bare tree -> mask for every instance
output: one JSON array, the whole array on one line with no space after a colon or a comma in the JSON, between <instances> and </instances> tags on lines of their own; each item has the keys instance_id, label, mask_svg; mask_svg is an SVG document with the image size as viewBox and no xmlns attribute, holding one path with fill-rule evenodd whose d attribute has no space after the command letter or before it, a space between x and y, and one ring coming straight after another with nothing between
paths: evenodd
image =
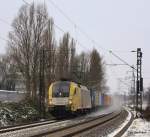
<instances>
[{"instance_id":1,"label":"bare tree","mask_svg":"<svg viewBox=\"0 0 150 137\"><path fill-rule=\"evenodd\" d=\"M0 57L0 89L11 90L15 90L15 82L17 78L17 74L16 65L11 58L11 55L10 57L8 53L7 55L4 55Z\"/></svg>"},{"instance_id":2,"label":"bare tree","mask_svg":"<svg viewBox=\"0 0 150 137\"><path fill-rule=\"evenodd\" d=\"M58 58L57 61L57 79L64 78L68 78L69 76L69 56L70 52L69 47L69 37L70 39L69 33L65 33L67 34L64 34L63 38L60 42L60 46L59 46L57 58Z\"/></svg>"},{"instance_id":3,"label":"bare tree","mask_svg":"<svg viewBox=\"0 0 150 137\"><path fill-rule=\"evenodd\" d=\"M71 80L72 79L73 81L74 77L74 71L76 68L74 67L78 67L75 63L75 53L76 55L75 43L74 39L72 39L70 45L70 55L69 68L69 74L70 72L69 76Z\"/></svg>"},{"instance_id":4,"label":"bare tree","mask_svg":"<svg viewBox=\"0 0 150 137\"><path fill-rule=\"evenodd\" d=\"M44 32L43 37L43 48L45 51L45 71L46 81L45 79L46 83L46 91L47 91L49 86L51 83L52 82L55 80L55 75L56 59L56 44L54 36L54 26L53 19L49 19L47 25L47 26Z\"/></svg>"},{"instance_id":5,"label":"bare tree","mask_svg":"<svg viewBox=\"0 0 150 137\"><path fill-rule=\"evenodd\" d=\"M22 6L19 11L17 16L14 20L12 24L12 30L9 34L9 46L12 52L12 56L16 63L18 68L22 74L25 79L26 83L27 98L28 97L32 97L33 101L35 99L36 95L38 79L39 56L39 52L42 44L42 39L43 33L47 24L48 16L47 11L44 5L39 5L35 6L33 3L31 6L25 5Z\"/></svg>"},{"instance_id":6,"label":"bare tree","mask_svg":"<svg viewBox=\"0 0 150 137\"><path fill-rule=\"evenodd\" d=\"M95 49L93 49L93 50L90 57L90 67L89 78L90 86L101 92L104 82L104 65L102 60L102 56L101 58L97 50Z\"/></svg>"},{"instance_id":7,"label":"bare tree","mask_svg":"<svg viewBox=\"0 0 150 137\"><path fill-rule=\"evenodd\" d=\"M98 89L101 90L104 86L105 82L104 77L104 65L102 59L97 51L94 49L89 57L89 53L82 53L78 56L76 53L75 40L71 39L69 33L65 33L59 43L59 45L57 48L54 33L54 26L53 19L49 19L48 15L47 10L44 5L41 4L36 6L34 4L30 5L23 5L20 9L17 16L13 21L12 26L12 30L9 34L9 41L8 43L10 51L10 55L14 62L16 69L20 71L22 75L25 80L26 89L27 93L27 97L31 97L35 101L38 89L39 79L40 52L43 50L45 51L45 57L44 61L45 69L45 79L46 85L45 89L48 90L48 86L52 81L57 80L61 78L70 78L76 81L80 81L83 84L90 86L94 86L98 83Z\"/></svg>"},{"instance_id":8,"label":"bare tree","mask_svg":"<svg viewBox=\"0 0 150 137\"><path fill-rule=\"evenodd\" d=\"M88 77L89 73L88 75L89 71L89 57L88 53L82 52L80 55L79 60L80 58L79 62L80 70L80 82L86 85L88 85Z\"/></svg>"}]
</instances>

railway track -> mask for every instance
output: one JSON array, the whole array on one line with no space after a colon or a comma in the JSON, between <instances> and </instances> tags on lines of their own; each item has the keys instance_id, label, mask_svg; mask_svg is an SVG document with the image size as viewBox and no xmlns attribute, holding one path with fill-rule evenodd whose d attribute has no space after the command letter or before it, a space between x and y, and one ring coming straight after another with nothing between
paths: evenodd
<instances>
[{"instance_id":1,"label":"railway track","mask_svg":"<svg viewBox=\"0 0 150 137\"><path fill-rule=\"evenodd\" d=\"M34 137L59 137L57 136L62 137L70 137L75 136L81 133L89 130L90 129L103 124L111 120L116 118L117 117L121 114L121 111L116 111L118 112L115 112L99 116L98 117L89 119L82 122L71 125L61 128L53 130L49 132L40 134L39 135L31 136Z\"/></svg>"},{"instance_id":2,"label":"railway track","mask_svg":"<svg viewBox=\"0 0 150 137\"><path fill-rule=\"evenodd\" d=\"M48 137L65 137L77 136L89 130L107 123L108 122L112 121L121 115L122 111L120 111L122 110L109 113L94 117L90 116L86 117L81 116L83 117L68 120L60 121L55 120L42 122L28 125L14 127L6 129L1 129L0 132L0 137L21 137L19 136L26 137Z\"/></svg>"},{"instance_id":3,"label":"railway track","mask_svg":"<svg viewBox=\"0 0 150 137\"><path fill-rule=\"evenodd\" d=\"M45 120L47 121L33 122L35 123L25 124L13 126L4 127L0 128L0 134L3 133L10 132L23 129L29 128L33 127L40 126L47 124L52 124L50 123L58 122L58 120Z\"/></svg>"}]
</instances>

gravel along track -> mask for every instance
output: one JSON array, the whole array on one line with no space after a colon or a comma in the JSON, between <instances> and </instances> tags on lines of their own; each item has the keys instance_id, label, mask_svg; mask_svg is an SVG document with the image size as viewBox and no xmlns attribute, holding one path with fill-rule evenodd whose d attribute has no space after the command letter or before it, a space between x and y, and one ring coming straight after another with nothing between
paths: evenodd
<instances>
[{"instance_id":1,"label":"gravel along track","mask_svg":"<svg viewBox=\"0 0 150 137\"><path fill-rule=\"evenodd\" d=\"M69 137L74 136L81 137L79 136L86 137L92 137L103 136L108 134L118 126L123 120L126 117L127 113L125 110L120 111L119 109L119 111L111 112L104 114L100 116L100 115L96 117L86 117L88 116L73 119L69 120L61 121L58 122L58 121L50 123L42 124L38 126L31 126L28 128L23 129L15 130L8 132L0 134L0 137L43 137L62 137L66 136Z\"/></svg>"},{"instance_id":2,"label":"gravel along track","mask_svg":"<svg viewBox=\"0 0 150 137\"><path fill-rule=\"evenodd\" d=\"M29 137L31 136L40 134L42 132L46 132L50 130L50 129L53 130L55 128L57 128L61 126L65 126L70 120L66 120L64 121L56 122L46 123L38 126L34 126L27 128L22 128L21 130L21 128L17 130L13 130L8 132L2 133L1 132L0 137Z\"/></svg>"},{"instance_id":3,"label":"gravel along track","mask_svg":"<svg viewBox=\"0 0 150 137\"><path fill-rule=\"evenodd\" d=\"M56 133L56 132L61 130L63 129L67 129L69 132L68 128L71 127L77 126L74 128L79 127L80 130L80 126L82 122L83 123L87 124L87 121L93 121L94 118L96 120L100 118L103 119L104 119L108 117L113 114L114 115L116 115L111 112L105 114L103 114L96 117L85 116L83 117L73 119L69 120L62 121L51 123L42 124L39 126L33 126L32 128L31 124L29 128L27 128L21 129L21 128L17 130L11 130L13 131L9 130L11 131L7 130L10 132L2 133L4 131L1 131L0 136L1 137L24 137L35 136L37 137L38 134L38 136L47 135L46 133ZM57 137L64 135L63 134L59 134L59 133L58 132ZM17 128L19 128L18 126ZM60 135L58 136L58 135L58 134Z\"/></svg>"},{"instance_id":4,"label":"gravel along track","mask_svg":"<svg viewBox=\"0 0 150 137\"><path fill-rule=\"evenodd\" d=\"M85 121L81 121L76 123L77 124L73 123L72 125L69 125L65 127L50 131L46 133L46 132L42 134L40 134L37 136L32 136L35 137L71 137L77 135L77 137L78 137L78 134L82 132L87 131L92 128L102 124L106 122L106 121L110 121L111 119L115 119L114 118L119 116L121 112L122 111L117 111L115 112L103 115L98 117L86 119Z\"/></svg>"},{"instance_id":5,"label":"gravel along track","mask_svg":"<svg viewBox=\"0 0 150 137\"><path fill-rule=\"evenodd\" d=\"M103 124L91 129L88 131L84 132L80 134L75 135L74 137L108 137L108 135L117 129L126 119L128 115L128 112L125 110L124 110L119 114L121 115L119 115L115 118ZM114 136L116 137L120 137L123 133L124 131L123 130L126 130L127 129L127 125L125 128L122 128L124 129L120 131L122 132L118 132L120 133Z\"/></svg>"},{"instance_id":6,"label":"gravel along track","mask_svg":"<svg viewBox=\"0 0 150 137\"><path fill-rule=\"evenodd\" d=\"M50 124L58 121L56 120L49 120L45 121L37 122L29 124L24 124L20 125L12 126L5 127L0 129L0 134L3 133L9 132L17 130L24 129L32 127L41 126L41 125Z\"/></svg>"}]
</instances>

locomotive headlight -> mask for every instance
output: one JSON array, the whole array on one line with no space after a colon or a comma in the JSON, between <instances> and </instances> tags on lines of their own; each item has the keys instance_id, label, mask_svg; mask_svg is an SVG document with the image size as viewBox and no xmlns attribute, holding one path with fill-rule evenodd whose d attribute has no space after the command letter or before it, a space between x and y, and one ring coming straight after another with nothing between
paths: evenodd
<instances>
[{"instance_id":1,"label":"locomotive headlight","mask_svg":"<svg viewBox=\"0 0 150 137\"><path fill-rule=\"evenodd\" d=\"M69 104L72 104L72 100L69 100Z\"/></svg>"},{"instance_id":2,"label":"locomotive headlight","mask_svg":"<svg viewBox=\"0 0 150 137\"><path fill-rule=\"evenodd\" d=\"M50 106L52 104L52 100L50 100L49 102Z\"/></svg>"}]
</instances>

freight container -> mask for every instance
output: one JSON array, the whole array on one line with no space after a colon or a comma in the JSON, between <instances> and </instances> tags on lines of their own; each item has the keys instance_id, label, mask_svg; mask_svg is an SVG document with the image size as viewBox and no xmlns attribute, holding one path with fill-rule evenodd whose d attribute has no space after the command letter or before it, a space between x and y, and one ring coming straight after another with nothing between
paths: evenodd
<instances>
[{"instance_id":1,"label":"freight container","mask_svg":"<svg viewBox=\"0 0 150 137\"><path fill-rule=\"evenodd\" d=\"M107 95L105 95L104 98L104 106L107 106Z\"/></svg>"},{"instance_id":2,"label":"freight container","mask_svg":"<svg viewBox=\"0 0 150 137\"><path fill-rule=\"evenodd\" d=\"M96 108L105 106L109 106L111 103L111 97L110 96L103 93L99 93L101 92L95 90L91 90L91 100L92 108Z\"/></svg>"},{"instance_id":3,"label":"freight container","mask_svg":"<svg viewBox=\"0 0 150 137\"><path fill-rule=\"evenodd\" d=\"M91 98L91 103L93 109L95 106L95 91L91 90L90 92Z\"/></svg>"},{"instance_id":4,"label":"freight container","mask_svg":"<svg viewBox=\"0 0 150 137\"><path fill-rule=\"evenodd\" d=\"M109 101L108 105L110 106L112 103L112 99L110 95L109 97Z\"/></svg>"},{"instance_id":5,"label":"freight container","mask_svg":"<svg viewBox=\"0 0 150 137\"><path fill-rule=\"evenodd\" d=\"M109 95L105 95L105 101L104 105L107 106L109 106L111 103L111 97Z\"/></svg>"},{"instance_id":6,"label":"freight container","mask_svg":"<svg viewBox=\"0 0 150 137\"><path fill-rule=\"evenodd\" d=\"M99 92L97 91L95 91L95 106L98 107L99 105Z\"/></svg>"},{"instance_id":7,"label":"freight container","mask_svg":"<svg viewBox=\"0 0 150 137\"><path fill-rule=\"evenodd\" d=\"M99 106L103 106L103 94L101 93L99 93Z\"/></svg>"},{"instance_id":8,"label":"freight container","mask_svg":"<svg viewBox=\"0 0 150 137\"><path fill-rule=\"evenodd\" d=\"M101 94L101 103L103 107L105 104L104 99L105 95L103 94Z\"/></svg>"},{"instance_id":9,"label":"freight container","mask_svg":"<svg viewBox=\"0 0 150 137\"><path fill-rule=\"evenodd\" d=\"M99 91L93 90L92 89L91 94L92 106L96 108L102 105L101 97L101 93Z\"/></svg>"}]
</instances>

